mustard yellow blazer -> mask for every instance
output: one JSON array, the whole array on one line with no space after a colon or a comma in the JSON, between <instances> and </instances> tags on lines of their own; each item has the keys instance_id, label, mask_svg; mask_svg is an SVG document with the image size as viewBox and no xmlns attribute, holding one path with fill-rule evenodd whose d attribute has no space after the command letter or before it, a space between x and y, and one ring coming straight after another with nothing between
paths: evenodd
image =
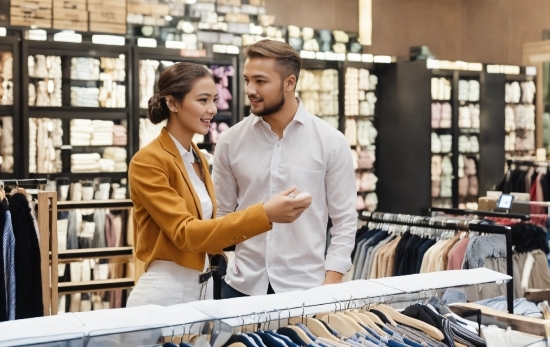
<instances>
[{"instance_id":1,"label":"mustard yellow blazer","mask_svg":"<svg viewBox=\"0 0 550 347\"><path fill-rule=\"evenodd\" d=\"M218 254L225 248L267 231L272 227L260 203L238 212L230 214L222 218L202 220L201 204L181 157L169 133L164 127L159 137L138 152L131 160L128 174L129 178L130 196L135 208L134 217L135 248L136 256L148 265L155 260L169 260L187 268L203 271L206 253ZM193 147L200 157L205 175L205 184L213 203L213 216L216 216L216 198L207 162L194 143Z\"/></svg>"}]
</instances>

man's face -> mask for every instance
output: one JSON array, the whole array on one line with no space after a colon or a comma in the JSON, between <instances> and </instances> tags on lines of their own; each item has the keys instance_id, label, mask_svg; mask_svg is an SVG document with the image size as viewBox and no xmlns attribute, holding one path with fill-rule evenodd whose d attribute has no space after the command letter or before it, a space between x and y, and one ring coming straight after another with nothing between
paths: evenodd
<instances>
[{"instance_id":1,"label":"man's face","mask_svg":"<svg viewBox=\"0 0 550 347\"><path fill-rule=\"evenodd\" d=\"M251 103L251 113L257 116L262 117L271 115L281 110L285 102L284 87L284 82L280 74L277 70L276 61L272 58L249 58L245 61L243 73L246 87L245 92Z\"/></svg>"}]
</instances>

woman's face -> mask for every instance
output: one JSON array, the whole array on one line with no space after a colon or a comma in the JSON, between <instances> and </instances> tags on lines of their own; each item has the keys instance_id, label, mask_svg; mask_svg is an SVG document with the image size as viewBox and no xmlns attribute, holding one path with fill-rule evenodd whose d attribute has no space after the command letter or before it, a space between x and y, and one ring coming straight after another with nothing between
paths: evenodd
<instances>
[{"instance_id":1,"label":"woman's face","mask_svg":"<svg viewBox=\"0 0 550 347\"><path fill-rule=\"evenodd\" d=\"M176 121L181 128L186 132L197 133L205 136L210 131L210 123L212 119L217 112L216 104L218 97L214 81L209 77L204 77L197 80L189 93L180 101L174 100L177 110L177 115L171 114L171 121Z\"/></svg>"}]
</instances>

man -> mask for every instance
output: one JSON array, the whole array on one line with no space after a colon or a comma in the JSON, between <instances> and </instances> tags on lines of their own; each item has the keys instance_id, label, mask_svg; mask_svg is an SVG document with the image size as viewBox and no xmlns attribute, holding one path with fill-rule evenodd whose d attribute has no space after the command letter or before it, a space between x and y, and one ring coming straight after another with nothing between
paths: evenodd
<instances>
[{"instance_id":1,"label":"man","mask_svg":"<svg viewBox=\"0 0 550 347\"><path fill-rule=\"evenodd\" d=\"M292 224L274 224L272 230L265 234L247 240L236 246L234 259L230 258L222 288L222 298L267 294L309 289L324 284L339 283L351 265L351 256L357 226L355 177L350 149L343 135L321 119L307 112L299 99L294 97L301 66L301 59L297 52L288 44L270 40L264 40L244 48L246 59L243 73L246 86L246 94L250 101L252 115L220 135L215 153L213 179L215 183L219 217L235 210L239 210L263 200L290 185L296 185L298 190L312 194L313 199L310 207ZM325 258L327 223L330 216L332 221L331 240Z\"/></svg>"}]
</instances>

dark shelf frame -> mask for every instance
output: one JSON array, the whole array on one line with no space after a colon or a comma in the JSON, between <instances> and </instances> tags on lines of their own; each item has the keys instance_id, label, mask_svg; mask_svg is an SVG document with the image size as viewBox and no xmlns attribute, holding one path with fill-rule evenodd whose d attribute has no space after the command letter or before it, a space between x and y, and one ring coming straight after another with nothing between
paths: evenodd
<instances>
[{"instance_id":1,"label":"dark shelf frame","mask_svg":"<svg viewBox=\"0 0 550 347\"><path fill-rule=\"evenodd\" d=\"M14 156L13 172L9 173L5 172L0 172L0 178L5 179L18 178L23 167L20 159L23 153L28 152L28 148L23 146L23 142L21 138L21 111L20 107L21 91L19 84L21 79L21 70L20 66L21 56L21 33L17 31L8 30L8 34L4 37L0 37L0 51L12 53L13 61L13 66L12 77L13 86L12 90L13 94L13 105L0 105L0 116L12 116L13 124L13 158Z\"/></svg>"}]
</instances>

